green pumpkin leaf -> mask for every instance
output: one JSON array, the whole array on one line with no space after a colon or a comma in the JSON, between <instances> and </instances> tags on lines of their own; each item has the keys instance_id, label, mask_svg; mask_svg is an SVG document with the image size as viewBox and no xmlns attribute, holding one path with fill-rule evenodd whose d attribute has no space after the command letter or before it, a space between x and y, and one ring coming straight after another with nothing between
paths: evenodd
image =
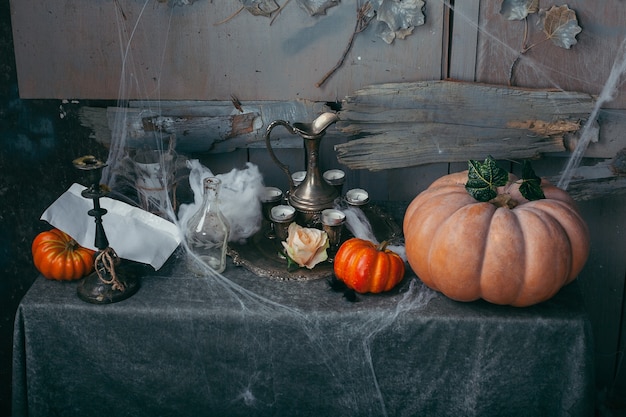
<instances>
[{"instance_id":1,"label":"green pumpkin leaf","mask_svg":"<svg viewBox=\"0 0 626 417\"><path fill-rule=\"evenodd\" d=\"M541 178L538 176L536 174L532 168L530 162L525 160L523 164L522 175L522 183L519 188L521 194L527 199L532 201L534 200L545 199L545 196L541 187Z\"/></svg>"},{"instance_id":2,"label":"green pumpkin leaf","mask_svg":"<svg viewBox=\"0 0 626 417\"><path fill-rule=\"evenodd\" d=\"M483 162L472 160L468 161L468 180L465 186L466 190L472 197L481 202L487 202L497 196L497 187L507 185L509 176L507 171L497 166L496 161L490 156Z\"/></svg>"}]
</instances>

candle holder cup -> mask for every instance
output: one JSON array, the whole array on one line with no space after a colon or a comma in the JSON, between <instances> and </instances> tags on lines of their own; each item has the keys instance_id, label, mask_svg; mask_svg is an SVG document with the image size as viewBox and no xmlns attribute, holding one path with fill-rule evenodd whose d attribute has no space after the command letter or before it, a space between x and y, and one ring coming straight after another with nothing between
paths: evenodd
<instances>
[{"instance_id":1,"label":"candle holder cup","mask_svg":"<svg viewBox=\"0 0 626 417\"><path fill-rule=\"evenodd\" d=\"M277 205L271 209L271 219L273 226L275 235L278 241L286 241L288 237L288 231L289 225L295 220L296 211L293 207L286 205Z\"/></svg>"},{"instance_id":2,"label":"candle holder cup","mask_svg":"<svg viewBox=\"0 0 626 417\"><path fill-rule=\"evenodd\" d=\"M273 224L271 218L271 210L278 205L280 205L284 197L282 192L279 188L275 187L265 187L261 198L263 221L263 225L262 230L264 230L265 236L269 239L275 239L275 234L273 228Z\"/></svg>"},{"instance_id":3,"label":"candle holder cup","mask_svg":"<svg viewBox=\"0 0 626 417\"><path fill-rule=\"evenodd\" d=\"M345 215L342 211L334 209L326 209L322 211L322 222L323 230L327 233L329 240L329 250L328 248L329 261L332 261L341 243L342 233L346 219Z\"/></svg>"}]
</instances>

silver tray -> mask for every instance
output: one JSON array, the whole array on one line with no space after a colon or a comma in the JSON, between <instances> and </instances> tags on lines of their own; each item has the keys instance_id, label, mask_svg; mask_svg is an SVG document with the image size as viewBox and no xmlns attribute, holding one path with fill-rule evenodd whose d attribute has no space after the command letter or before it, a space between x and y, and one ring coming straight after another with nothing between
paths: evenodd
<instances>
[{"instance_id":1,"label":"silver tray","mask_svg":"<svg viewBox=\"0 0 626 417\"><path fill-rule=\"evenodd\" d=\"M288 271L286 258L281 253L283 248L279 240L268 238L268 230L264 229L248 239L245 244L229 244L228 254L232 259L235 265L245 267L256 275L279 281L306 281L333 277L333 266L332 261L322 262L310 270L306 268L299 268L294 271ZM390 216L377 206L369 205L363 210L368 219L374 234L379 241L386 241L397 244L402 238L402 230ZM342 242L354 237L348 229L344 228L342 235Z\"/></svg>"}]
</instances>

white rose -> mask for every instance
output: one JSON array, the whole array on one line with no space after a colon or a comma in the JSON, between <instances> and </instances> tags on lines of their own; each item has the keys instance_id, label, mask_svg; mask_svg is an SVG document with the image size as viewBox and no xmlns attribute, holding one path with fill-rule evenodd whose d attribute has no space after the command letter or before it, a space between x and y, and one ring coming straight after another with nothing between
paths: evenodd
<instances>
[{"instance_id":1,"label":"white rose","mask_svg":"<svg viewBox=\"0 0 626 417\"><path fill-rule=\"evenodd\" d=\"M321 230L313 228L305 228L294 222L289 225L288 232L288 237L286 242L281 242L286 251L288 257L301 267L305 267L311 269L317 264L326 260L328 256L326 251L329 247L329 242L327 233Z\"/></svg>"}]
</instances>

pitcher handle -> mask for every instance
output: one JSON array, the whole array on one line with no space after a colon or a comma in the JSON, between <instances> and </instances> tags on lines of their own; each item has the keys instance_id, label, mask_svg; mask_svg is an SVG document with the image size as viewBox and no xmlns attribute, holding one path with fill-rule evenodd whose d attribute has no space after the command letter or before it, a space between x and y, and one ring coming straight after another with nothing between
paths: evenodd
<instances>
[{"instance_id":1,"label":"pitcher handle","mask_svg":"<svg viewBox=\"0 0 626 417\"><path fill-rule=\"evenodd\" d=\"M266 146L272 159L288 177L289 185L290 189L290 193L294 193L295 185L288 166L279 161L277 157L274 152L270 142L270 135L273 128L279 125L284 126L291 134L295 134L298 132L287 121L281 120L277 120L270 123L267 128L266 132L264 136Z\"/></svg>"}]
</instances>

